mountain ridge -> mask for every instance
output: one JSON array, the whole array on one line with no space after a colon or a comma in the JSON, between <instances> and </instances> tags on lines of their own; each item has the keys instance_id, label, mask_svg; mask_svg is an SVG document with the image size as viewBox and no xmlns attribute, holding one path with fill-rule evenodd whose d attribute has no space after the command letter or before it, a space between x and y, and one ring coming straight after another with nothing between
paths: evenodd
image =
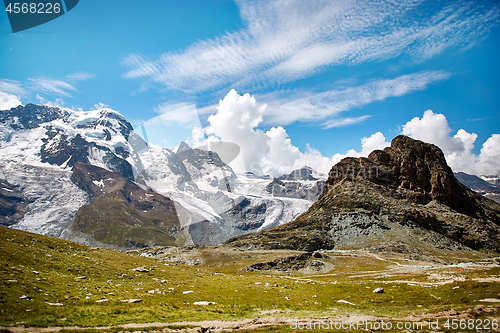
<instances>
[{"instance_id":1,"label":"mountain ridge","mask_svg":"<svg viewBox=\"0 0 500 333\"><path fill-rule=\"evenodd\" d=\"M290 223L255 234L240 236L229 240L226 244L234 246L252 246L260 248L281 248L311 251L323 249L344 248L360 248L372 246L380 246L396 237L404 240L410 245L442 247L469 247L473 249L487 249L500 252L500 206L494 202L469 189L458 181L448 165L441 150L436 146L403 136L398 136L392 140L391 147L374 151L366 158L345 158L332 167L324 189L317 202L313 204L309 210Z\"/></svg>"}]
</instances>

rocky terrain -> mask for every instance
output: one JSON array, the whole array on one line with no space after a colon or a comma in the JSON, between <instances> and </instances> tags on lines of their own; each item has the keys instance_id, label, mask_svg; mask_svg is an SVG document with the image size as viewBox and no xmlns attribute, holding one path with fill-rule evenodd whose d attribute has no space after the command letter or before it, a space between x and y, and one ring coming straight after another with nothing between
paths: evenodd
<instances>
[{"instance_id":1,"label":"rocky terrain","mask_svg":"<svg viewBox=\"0 0 500 333\"><path fill-rule=\"evenodd\" d=\"M408 246L420 248L467 248L500 251L500 205L471 190L459 182L446 162L442 151L436 146L403 136L399 136L392 140L391 146L383 150L375 150L366 158L345 158L332 168L324 189L318 201L306 212L291 223L254 234L237 237L228 241L227 245L271 249L293 249L307 251L323 249L347 249L383 246L396 238Z\"/></svg>"},{"instance_id":2,"label":"rocky terrain","mask_svg":"<svg viewBox=\"0 0 500 333\"><path fill-rule=\"evenodd\" d=\"M319 322L346 323L350 320L372 322L410 323L413 332L431 329L429 323L440 322L440 331L447 331L445 323L473 323L483 331L492 331L492 322L500 320L500 264L498 255L469 249L440 249L434 252L430 248L414 249L396 241L384 247L360 250L335 250L312 252L288 250L262 250L223 246L173 246L138 249L126 252L103 248L96 248L69 241L0 226L0 331L5 332L24 332L97 331L105 333L122 332L175 332L267 331L296 332L292 325L299 323L304 327Z\"/></svg>"}]
</instances>

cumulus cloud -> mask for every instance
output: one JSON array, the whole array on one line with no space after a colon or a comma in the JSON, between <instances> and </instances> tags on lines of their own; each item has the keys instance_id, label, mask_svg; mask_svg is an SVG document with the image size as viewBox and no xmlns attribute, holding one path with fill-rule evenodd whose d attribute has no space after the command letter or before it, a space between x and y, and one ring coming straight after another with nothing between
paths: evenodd
<instances>
[{"instance_id":1,"label":"cumulus cloud","mask_svg":"<svg viewBox=\"0 0 500 333\"><path fill-rule=\"evenodd\" d=\"M324 156L317 150L308 145L306 152L301 152L298 147L294 146L285 129L281 126L273 127L265 133L257 127L261 124L266 111L267 104L258 103L255 98L249 94L239 95L235 90L231 90L219 104L216 114L208 117L209 125L202 130L208 137L208 141L218 140L235 143L240 146L244 164L236 167L237 172L250 171L259 174L281 175L305 166L309 166L320 173L327 173L335 163L348 156L358 157L368 155L373 149L381 149L389 145L382 133L378 132L369 137L362 139L362 150L358 152L352 149L345 154L336 154L330 158ZM200 138L199 127L192 135Z\"/></svg>"},{"instance_id":2,"label":"cumulus cloud","mask_svg":"<svg viewBox=\"0 0 500 333\"><path fill-rule=\"evenodd\" d=\"M407 135L413 138L434 144L441 148L445 155L447 161L451 168L456 172L462 171L470 174L481 175L496 175L500 174L500 134L494 134L484 142L479 154L475 154L473 151L478 135L474 133L469 133L463 129L459 129L455 135L451 136L452 131L445 116L442 114L435 113L431 110L426 110L422 118L416 117L403 126L402 134Z\"/></svg>"},{"instance_id":3,"label":"cumulus cloud","mask_svg":"<svg viewBox=\"0 0 500 333\"><path fill-rule=\"evenodd\" d=\"M420 140L436 144L447 154L454 152L463 152L465 148L462 139L459 137L450 137L449 135L452 131L448 124L446 117L442 114L437 114L430 110L426 110L422 118L415 117L403 126L402 134Z\"/></svg>"},{"instance_id":4,"label":"cumulus cloud","mask_svg":"<svg viewBox=\"0 0 500 333\"><path fill-rule=\"evenodd\" d=\"M18 96L4 92L0 91L0 110L9 110L22 104Z\"/></svg>"},{"instance_id":5,"label":"cumulus cloud","mask_svg":"<svg viewBox=\"0 0 500 333\"><path fill-rule=\"evenodd\" d=\"M166 52L156 59L151 59L139 54L131 54L122 61L128 69L124 78L142 78L170 89L195 92L232 87L247 89L257 85L290 82L317 74L337 65L351 65L393 58L404 54L418 62L431 58L449 49L471 45L475 41L488 34L497 23L500 11L499 5L491 3L481 6L462 1L444 1L437 4L434 12L427 9L428 4L417 1L360 1L353 0L331 1L288 0L274 1L261 0L253 1L239 0L240 15L246 24L243 29L212 39L197 42L181 52Z\"/></svg>"}]
</instances>

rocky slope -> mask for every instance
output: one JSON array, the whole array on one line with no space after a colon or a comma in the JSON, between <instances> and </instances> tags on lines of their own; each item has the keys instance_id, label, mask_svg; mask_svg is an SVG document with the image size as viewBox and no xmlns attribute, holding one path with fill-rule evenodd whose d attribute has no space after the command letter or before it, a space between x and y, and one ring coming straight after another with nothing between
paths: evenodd
<instances>
[{"instance_id":1,"label":"rocky slope","mask_svg":"<svg viewBox=\"0 0 500 333\"><path fill-rule=\"evenodd\" d=\"M475 175L470 175L462 172L454 173L455 177L463 184L475 191L482 194L487 193L500 193L500 188L498 185L492 184L479 177Z\"/></svg>"},{"instance_id":2,"label":"rocky slope","mask_svg":"<svg viewBox=\"0 0 500 333\"><path fill-rule=\"evenodd\" d=\"M228 241L229 245L250 247L295 249L310 251L321 249L377 247L396 239L416 247L487 249L500 252L500 205L471 190L459 182L446 162L442 151L436 146L403 136L397 136L387 149L374 151L366 158L345 158L332 168L324 189L319 199L309 210L294 221L285 225L258 233L234 238Z\"/></svg>"},{"instance_id":3,"label":"rocky slope","mask_svg":"<svg viewBox=\"0 0 500 333\"><path fill-rule=\"evenodd\" d=\"M134 183L117 173L92 165L76 162L73 168L72 181L80 188L89 194L93 202L83 206L79 209L73 222L61 235L62 238L79 241L86 244L117 247L119 248L142 247L157 245L175 245L177 238L183 245L183 239L179 222L173 201L159 194L144 190Z\"/></svg>"},{"instance_id":4,"label":"rocky slope","mask_svg":"<svg viewBox=\"0 0 500 333\"><path fill-rule=\"evenodd\" d=\"M500 204L500 186L498 183L499 176L479 176L471 175L461 172L457 172L459 173L455 173L456 178L463 184L467 186L473 190L494 201Z\"/></svg>"}]
</instances>

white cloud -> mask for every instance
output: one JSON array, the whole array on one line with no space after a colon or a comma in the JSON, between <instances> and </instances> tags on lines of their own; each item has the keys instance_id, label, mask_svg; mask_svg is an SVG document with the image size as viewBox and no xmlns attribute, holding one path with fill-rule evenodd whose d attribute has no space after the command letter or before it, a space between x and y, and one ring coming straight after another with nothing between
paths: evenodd
<instances>
[{"instance_id":1,"label":"white cloud","mask_svg":"<svg viewBox=\"0 0 500 333\"><path fill-rule=\"evenodd\" d=\"M215 88L240 87L270 83L284 83L310 76L336 65L349 65L393 58L405 53L418 62L435 56L451 48L469 46L476 40L488 34L498 20L500 7L494 3L480 6L460 1L436 4L437 8L434 15L426 8L427 4L420 1L388 1L360 2L353 0L325 1L294 0L269 1L265 0L251 1L239 0L240 16L248 25L241 30L216 38L197 42L185 50L177 53L168 52L155 59L149 59L139 54L132 54L122 61L129 70L124 74L124 78L145 78L171 89L197 92Z\"/></svg>"},{"instance_id":2,"label":"white cloud","mask_svg":"<svg viewBox=\"0 0 500 333\"><path fill-rule=\"evenodd\" d=\"M0 91L0 110L9 110L22 104L18 96L8 93Z\"/></svg>"},{"instance_id":3,"label":"white cloud","mask_svg":"<svg viewBox=\"0 0 500 333\"><path fill-rule=\"evenodd\" d=\"M157 106L154 110L161 114L146 121L141 121L136 124L135 128L139 127L142 129L135 131L140 135L148 142L159 145L166 148L172 148L177 146L183 141L188 141L190 144L199 145L203 138L200 134L201 125L197 110L194 104L183 103L175 104L164 103Z\"/></svg>"},{"instance_id":4,"label":"white cloud","mask_svg":"<svg viewBox=\"0 0 500 333\"><path fill-rule=\"evenodd\" d=\"M160 113L160 115L149 120L145 123L151 123L160 122L166 125L174 125L192 128L196 126L199 127L201 126L199 118L198 112L194 104L185 103L171 104L167 102L162 104L161 104L154 108L155 112Z\"/></svg>"},{"instance_id":5,"label":"white cloud","mask_svg":"<svg viewBox=\"0 0 500 333\"><path fill-rule=\"evenodd\" d=\"M209 126L205 127L205 132L211 141L210 136L219 138L221 141L234 143L240 146L240 150L245 164L245 170L237 170L241 172L248 170L258 171L261 159L268 154L270 148L269 145L270 138L266 133L256 127L262 122L263 113L266 106L257 103L254 97L247 93L242 96L238 95L235 90L231 90L224 99L219 101L218 112L214 115L208 117Z\"/></svg>"},{"instance_id":6,"label":"white cloud","mask_svg":"<svg viewBox=\"0 0 500 333\"><path fill-rule=\"evenodd\" d=\"M283 127L272 127L267 133L258 128L267 113L267 105L258 103L255 98L247 94L240 96L235 90L231 90L219 103L217 114L211 115L208 119L210 125L204 128L203 132L208 135L208 141L219 140L235 143L240 146L245 164L237 172L251 171L257 173L280 175L308 165L318 172L327 173L337 162L346 157L366 157L374 150L389 147L390 143L380 131L369 136L361 138L361 152L351 149L344 154L337 153L331 157L325 157L317 150L308 146L306 152L302 152L294 145ZM402 129L402 134L427 142L435 144L443 150L448 163L455 172L460 171L472 174L485 175L500 174L500 134L494 134L484 142L480 154L473 154L474 144L477 139L477 134L468 132L461 128L453 137L446 117L442 114L435 113L431 110L426 110L422 118L416 117L407 122ZM193 135L198 138L198 142L203 139L203 134L199 127Z\"/></svg>"},{"instance_id":7,"label":"white cloud","mask_svg":"<svg viewBox=\"0 0 500 333\"><path fill-rule=\"evenodd\" d=\"M93 110L97 110L106 108L110 108L110 105L109 104L105 104L105 103L100 102L96 104L94 104L93 108L90 109Z\"/></svg>"},{"instance_id":8,"label":"white cloud","mask_svg":"<svg viewBox=\"0 0 500 333\"><path fill-rule=\"evenodd\" d=\"M481 150L479 154L473 153L474 145L478 136L474 133L469 133L463 129L458 130L454 136L450 136L452 131L449 126L447 119L443 114L437 114L430 110L426 110L422 118L416 117L404 125L402 134L407 135L413 138L434 144L442 149L448 163L455 173L461 171L471 174L480 175L496 175L500 174L500 134L494 134L484 142Z\"/></svg>"},{"instance_id":9,"label":"white cloud","mask_svg":"<svg viewBox=\"0 0 500 333\"><path fill-rule=\"evenodd\" d=\"M78 91L73 85L66 82L62 80L54 79L38 79L28 78L28 80L32 82L32 89L38 92L43 92L51 94L57 94L69 97L72 97L67 91Z\"/></svg>"},{"instance_id":10,"label":"white cloud","mask_svg":"<svg viewBox=\"0 0 500 333\"><path fill-rule=\"evenodd\" d=\"M56 98L54 102L51 101L46 99L40 95L38 94L36 94L36 99L38 100L39 104L51 106L56 106L60 107L64 106L65 103L63 99L59 98Z\"/></svg>"},{"instance_id":11,"label":"white cloud","mask_svg":"<svg viewBox=\"0 0 500 333\"><path fill-rule=\"evenodd\" d=\"M0 79L0 91L5 92L3 93L8 93L20 96L26 95L26 91L18 81L4 79Z\"/></svg>"},{"instance_id":12,"label":"white cloud","mask_svg":"<svg viewBox=\"0 0 500 333\"><path fill-rule=\"evenodd\" d=\"M483 171L482 169L484 175L500 175L500 134L493 134L483 145L481 151L479 155L479 162L483 167Z\"/></svg>"},{"instance_id":13,"label":"white cloud","mask_svg":"<svg viewBox=\"0 0 500 333\"><path fill-rule=\"evenodd\" d=\"M209 137L207 141L219 140L234 143L240 146L242 156L245 164L235 167L237 172L251 171L258 174L282 175L307 165L322 173L327 173L335 163L348 156L367 156L373 149L381 149L389 145L382 133L378 132L367 138L362 138L362 152L351 150L344 154L336 154L331 158L325 157L317 150L308 146L307 152L301 152L298 147L294 146L283 127L273 127L266 133L257 127L261 124L266 111L266 104L260 104L248 93L240 96L235 90L231 90L219 104L217 114L211 115L208 119L210 125L202 129ZM191 136L201 138L198 127L196 132Z\"/></svg>"},{"instance_id":14,"label":"white cloud","mask_svg":"<svg viewBox=\"0 0 500 333\"><path fill-rule=\"evenodd\" d=\"M353 117L349 117L329 120L324 123L324 129L327 129L336 127L340 127L350 125L361 122L371 117L368 115L363 115L365 116Z\"/></svg>"},{"instance_id":15,"label":"white cloud","mask_svg":"<svg viewBox=\"0 0 500 333\"><path fill-rule=\"evenodd\" d=\"M77 73L73 73L66 76L66 79L70 81L84 81L92 78L96 75L85 72L75 72Z\"/></svg>"},{"instance_id":16,"label":"white cloud","mask_svg":"<svg viewBox=\"0 0 500 333\"><path fill-rule=\"evenodd\" d=\"M463 152L465 148L463 142L460 137L450 137L451 129L448 125L448 122L446 118L443 114L436 114L431 110L426 110L422 118L415 117L403 126L402 134L420 140L436 144L446 153L449 154L453 152Z\"/></svg>"},{"instance_id":17,"label":"white cloud","mask_svg":"<svg viewBox=\"0 0 500 333\"><path fill-rule=\"evenodd\" d=\"M382 101L390 97L400 96L415 91L424 89L431 83L448 78L451 74L441 71L422 71L416 73L400 76L393 79L377 80L361 86L348 88L341 90L331 90L319 93L315 93L299 91L289 91L269 93L258 97L268 104L266 111L266 123L287 125L295 121L322 121L345 111L377 101ZM368 119L369 115L355 118L345 118L328 120L323 123L324 128L343 126Z\"/></svg>"},{"instance_id":18,"label":"white cloud","mask_svg":"<svg viewBox=\"0 0 500 333\"><path fill-rule=\"evenodd\" d=\"M362 150L359 152L351 148L346 154L342 154L338 153L333 156L332 159L335 163L346 157L367 157L373 150L382 149L391 145L386 140L385 136L380 132L376 132L369 137L363 137L361 140L361 144Z\"/></svg>"}]
</instances>

